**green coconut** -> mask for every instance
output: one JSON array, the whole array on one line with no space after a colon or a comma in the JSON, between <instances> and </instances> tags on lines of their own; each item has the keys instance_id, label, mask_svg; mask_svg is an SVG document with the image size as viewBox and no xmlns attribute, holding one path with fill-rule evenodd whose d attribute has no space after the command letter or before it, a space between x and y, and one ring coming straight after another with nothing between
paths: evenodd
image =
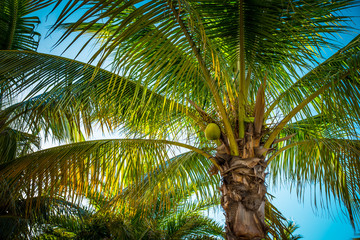
<instances>
[{"instance_id":1,"label":"green coconut","mask_svg":"<svg viewBox=\"0 0 360 240\"><path fill-rule=\"evenodd\" d=\"M221 131L218 125L214 123L209 123L211 124L208 124L205 130L205 137L209 140L216 140L220 138L221 132Z\"/></svg>"}]
</instances>

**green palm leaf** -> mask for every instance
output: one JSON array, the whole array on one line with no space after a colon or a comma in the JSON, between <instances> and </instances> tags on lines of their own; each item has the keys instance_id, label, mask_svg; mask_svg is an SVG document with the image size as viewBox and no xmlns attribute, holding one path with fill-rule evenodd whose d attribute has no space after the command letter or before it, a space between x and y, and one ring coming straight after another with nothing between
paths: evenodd
<instances>
[{"instance_id":1,"label":"green palm leaf","mask_svg":"<svg viewBox=\"0 0 360 240\"><path fill-rule=\"evenodd\" d=\"M27 100L9 108L9 112L16 113L24 113L21 118L16 115L16 119L23 123L41 121L49 125L57 125L68 124L73 127L83 126L88 135L91 131L91 124L95 121L111 129L121 127L125 130L141 134L158 133L159 136L171 133L179 133L178 129L186 127L190 132L189 122L194 124L193 120L185 117L189 114L195 121L198 117L191 110L175 101L147 89L143 86L135 82L102 69L97 69L90 65L64 58L38 53L7 51L1 51L0 73L6 77L2 80L7 83L9 78L17 79L14 85L8 86L10 94L15 94L19 91L24 91L31 87L31 91L27 95ZM46 92L39 95L45 89ZM169 129L169 125L175 127ZM28 121L29 117L33 119Z\"/></svg>"},{"instance_id":2,"label":"green palm leaf","mask_svg":"<svg viewBox=\"0 0 360 240\"><path fill-rule=\"evenodd\" d=\"M0 164L1 164L13 161L16 157L25 155L26 154L32 152L36 149L40 147L40 140L36 135L23 132L7 127L1 131L0 138Z\"/></svg>"},{"instance_id":3,"label":"green palm leaf","mask_svg":"<svg viewBox=\"0 0 360 240\"><path fill-rule=\"evenodd\" d=\"M277 108L285 115L310 95L326 85L328 86L325 91L313 100L310 106L306 106L300 111L306 116L311 118L313 110L319 114L330 113L337 117L347 117L357 119L359 118L358 110L355 106L359 98L359 63L360 59L357 54L360 50L360 34L346 46L341 49L322 63L298 80L284 91L280 91L280 95L276 96L274 100L269 107L268 114L273 110Z\"/></svg>"},{"instance_id":4,"label":"green palm leaf","mask_svg":"<svg viewBox=\"0 0 360 240\"><path fill-rule=\"evenodd\" d=\"M0 3L0 31L3 33L0 37L0 49L5 50L5 49L9 50L13 49L24 50L36 50L39 42L40 34L34 30L40 22L39 18L35 16L31 16L31 14L54 3L54 0L21 0L15 1L9 0L5 0Z\"/></svg>"},{"instance_id":5,"label":"green palm leaf","mask_svg":"<svg viewBox=\"0 0 360 240\"><path fill-rule=\"evenodd\" d=\"M87 192L106 192L106 198L112 202L112 206L122 206L118 200L125 199L122 195L131 197L133 199L138 199L140 203L147 201L147 206L151 207L152 203L151 199L158 194L164 199L164 206L166 206L166 199L170 200L175 195L189 195L188 186L204 195L215 190L216 184L211 185L210 183L216 183L218 179L210 177L207 172L211 164L209 160L194 153L174 158L171 162L169 154L174 150L171 145L186 147L204 153L184 144L162 140L142 140L121 139L117 140L101 140L76 143L36 152L16 159L10 164L0 165L2 178L7 180L14 194L24 194L29 197L40 196L47 194L51 196L58 195L65 195L74 200L83 195L87 196ZM134 206L138 206L137 201L133 201ZM144 186L144 180L148 185ZM145 191L141 190L145 187Z\"/></svg>"},{"instance_id":6,"label":"green palm leaf","mask_svg":"<svg viewBox=\"0 0 360 240\"><path fill-rule=\"evenodd\" d=\"M319 192L320 196L314 195L314 205L320 208L326 207L330 204L332 199L336 199L341 200L340 207L344 207L347 209L349 218L353 224L358 224L359 214L359 208L358 193L359 189L358 182L360 150L360 142L357 140L330 138L325 136L316 136L316 138L310 134L302 135L298 136L282 145L283 147L269 159L271 162L271 171L274 184L278 184L278 181L286 182L295 186L299 197L302 198L305 192L305 186L314 189L314 193Z\"/></svg>"}]
</instances>

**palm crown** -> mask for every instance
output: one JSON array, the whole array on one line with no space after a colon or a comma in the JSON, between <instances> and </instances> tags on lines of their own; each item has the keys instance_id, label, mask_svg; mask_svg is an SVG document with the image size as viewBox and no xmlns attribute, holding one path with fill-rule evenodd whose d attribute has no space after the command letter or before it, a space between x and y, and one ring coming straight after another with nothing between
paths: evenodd
<instances>
[{"instance_id":1,"label":"palm crown","mask_svg":"<svg viewBox=\"0 0 360 240\"><path fill-rule=\"evenodd\" d=\"M112 73L107 71L67 59L32 52L2 51L0 76L5 76L2 82L7 83L8 95L30 87L29 98L10 111L9 115L20 113L36 125L42 124L56 136L66 137L78 135L82 126L89 134L94 122L110 129L119 129L130 139L75 143L65 148L48 150L17 159L11 166L4 167L3 174L13 179L34 180L38 191L28 191L29 195L47 193L52 194L57 189L74 194L84 192L90 186L116 192L129 184L136 183L150 172L163 171L162 178L150 178L156 192L177 191L191 182L203 194L209 193L209 185L215 190L219 175L209 177L209 163L213 164L212 175L219 170L223 179L222 192L222 205L227 215L227 239L259 239L265 236L264 211L266 188L264 184L266 170L268 166L274 183L284 180L297 185L301 194L303 184L309 184L315 188L319 186L326 199L336 198L342 201L353 224L358 224L358 195L359 143L357 130L359 122L359 36L323 62L319 63L321 47L335 47L330 38L331 34L347 30L343 23L348 19L337 12L353 5L355 1L246 1L83 1L71 0L63 9L54 28L65 28L65 32L59 43L73 32L92 34L90 38L97 38L100 45L92 60L100 56L99 67L111 58ZM187 160L171 168L157 168L170 162L169 151L173 146L183 147L192 151L197 160L190 164ZM203 131L209 123L216 123L221 131L220 138L212 142L205 140ZM78 22L63 24L73 11L85 7ZM133 191L145 200L152 192ZM209 184L194 184L205 177ZM37 95L44 87L48 92Z\"/></svg>"}]
</instances>

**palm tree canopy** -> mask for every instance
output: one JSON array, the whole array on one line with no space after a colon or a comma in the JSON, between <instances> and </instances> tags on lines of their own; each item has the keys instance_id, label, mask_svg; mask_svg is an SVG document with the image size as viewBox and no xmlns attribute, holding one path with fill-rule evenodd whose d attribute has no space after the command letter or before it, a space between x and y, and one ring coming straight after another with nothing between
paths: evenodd
<instances>
[{"instance_id":1,"label":"palm tree canopy","mask_svg":"<svg viewBox=\"0 0 360 240\"><path fill-rule=\"evenodd\" d=\"M265 74L267 79L266 102L271 103L266 114L269 117L289 115L288 119L308 117L325 112L339 117L344 115L352 130L360 114L353 105L358 100L357 82L352 81L358 76L357 65L352 63L357 62L358 43L357 39L316 68L312 68L320 53L319 48L333 45L329 38L333 32L340 32L347 29L341 23L349 19L336 12L352 5L353 1L322 2L314 1L235 1L222 2L210 1L193 2L149 1L144 3L116 1L111 3L72 1L73 4L90 4L89 10L76 23L64 25L67 29L64 38L73 31L79 31L79 37L86 32L93 33L93 37L101 38L101 46L94 56L101 56L102 61L107 57L112 57L114 70L136 81L140 85L179 104L188 105L186 98L194 102L210 115L209 121L216 121L223 128L231 143L238 134L229 129L234 125L241 114L237 113L241 100L247 109L242 118L251 117L256 94ZM62 24L68 15L72 5L68 4L57 24ZM147 119L147 104L142 104L145 108L137 119ZM132 124L138 123L137 130L145 129L143 123L130 118ZM300 78L298 69L304 71L313 70ZM336 108L339 104L330 104L335 99L341 104L342 108ZM239 49L242 45L244 57L240 58ZM244 70L240 73L238 65L244 65ZM338 83L330 89L330 83ZM99 24L100 19L107 22ZM296 112L291 111L297 106ZM352 91L352 95L345 94Z\"/></svg>"}]
</instances>

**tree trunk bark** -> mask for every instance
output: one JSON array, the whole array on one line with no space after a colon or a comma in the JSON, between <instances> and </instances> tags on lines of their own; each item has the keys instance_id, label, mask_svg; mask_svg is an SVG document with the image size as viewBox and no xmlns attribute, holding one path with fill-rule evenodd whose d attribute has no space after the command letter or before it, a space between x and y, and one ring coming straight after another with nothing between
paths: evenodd
<instances>
[{"instance_id":1,"label":"tree trunk bark","mask_svg":"<svg viewBox=\"0 0 360 240\"><path fill-rule=\"evenodd\" d=\"M224 150L224 146L219 147L215 158L219 165L222 178L222 185L220 189L222 194L221 204L225 212L226 222L226 240L260 240L264 238L267 232L267 227L265 223L265 195L267 191L265 184L265 172L266 166L263 148L260 143L260 137L252 139L252 135L246 137L239 141L240 156L232 156Z\"/></svg>"},{"instance_id":2,"label":"tree trunk bark","mask_svg":"<svg viewBox=\"0 0 360 240\"><path fill-rule=\"evenodd\" d=\"M267 231L265 223L265 201L266 187L264 181L264 168L260 163L252 167L238 166L240 162L254 163L254 160L248 159L243 160L237 157L232 157L230 161L230 167L223 175L223 180L221 188L222 194L222 199L221 204L225 212L226 220L226 234L228 240L236 240L240 239L245 240L259 240L264 238Z\"/></svg>"}]
</instances>

